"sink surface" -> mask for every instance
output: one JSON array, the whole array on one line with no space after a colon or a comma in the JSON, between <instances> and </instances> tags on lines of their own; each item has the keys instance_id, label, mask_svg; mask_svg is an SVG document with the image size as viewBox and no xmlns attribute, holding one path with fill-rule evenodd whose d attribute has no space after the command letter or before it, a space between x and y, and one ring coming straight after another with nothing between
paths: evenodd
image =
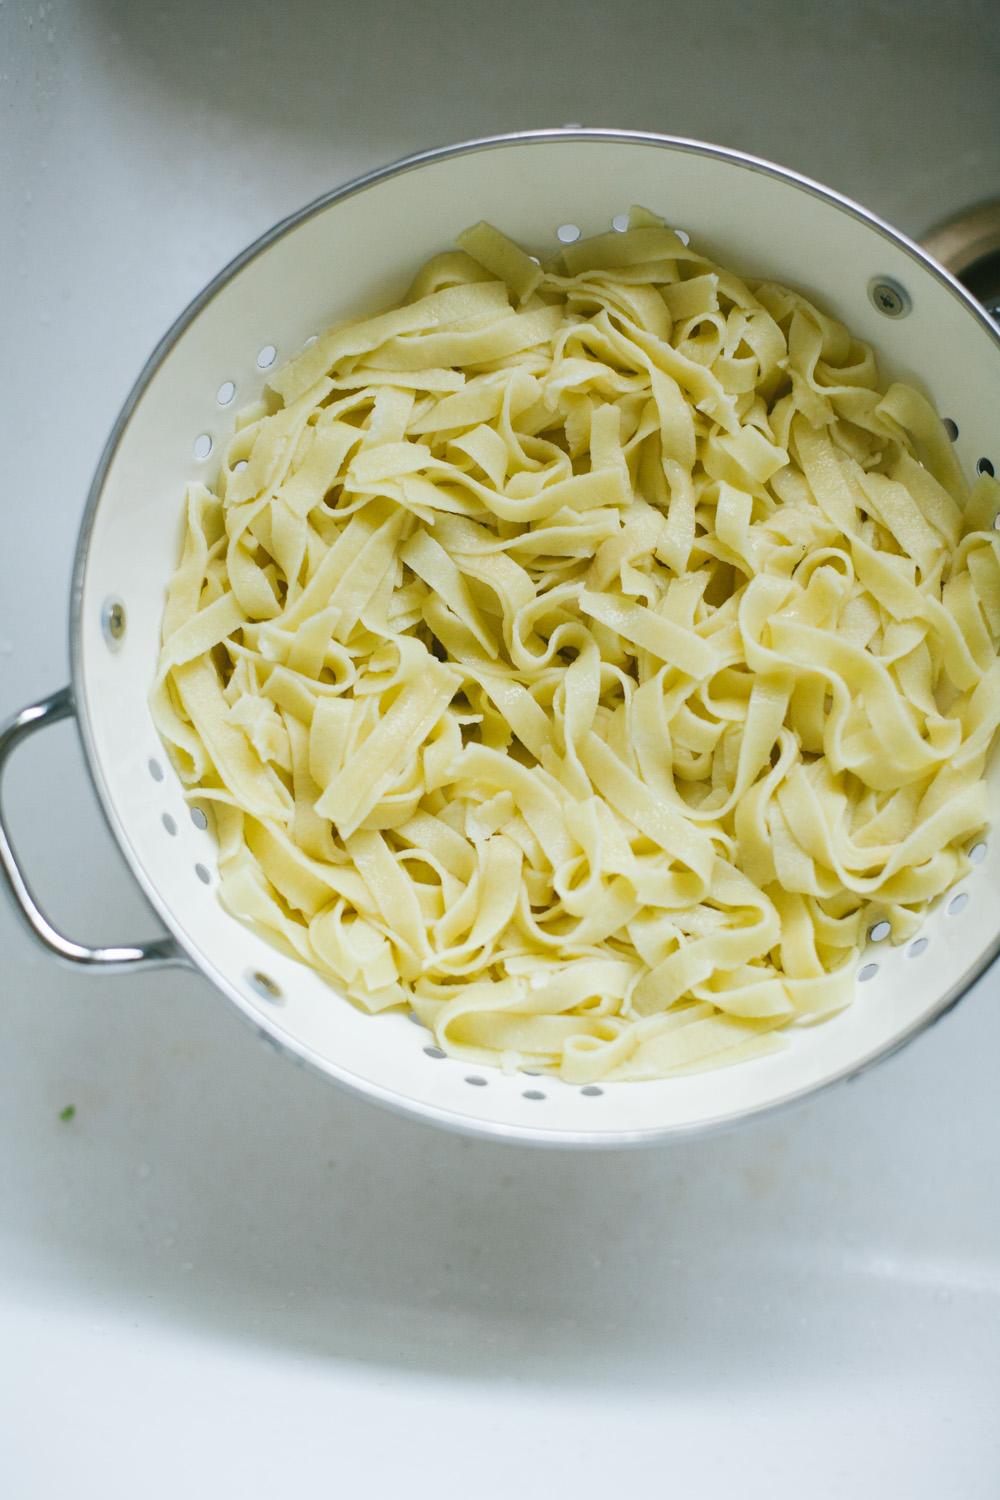
<instances>
[{"instance_id":1,"label":"sink surface","mask_svg":"<svg viewBox=\"0 0 1000 1500\"><path fill-rule=\"evenodd\" d=\"M36 951L0 901L0 1493L13 1500L358 1494L491 1500L561 1494L591 1500L630 1486L699 1496L994 1500L1000 1489L1000 1130L995 1059L1000 1053L1000 974L989 974L933 1031L857 1082L738 1132L637 1152L555 1153L468 1140L398 1119L346 1096L263 1047L204 980L180 972L104 980L59 969ZM446 140L572 121L685 134L764 155L846 192L911 234L995 191L1000 172L996 101L1000 32L993 5L709 1L698 7L512 0L502 12L449 0L418 6L230 3L7 0L0 10L8 209L0 230L8 325L4 362L6 574L0 597L0 717L63 684L71 554L91 473L120 404L158 337L212 273L278 217L364 169ZM23 860L55 919L84 942L128 942L157 932L98 816L71 727L47 733L11 767L7 794Z\"/></svg>"}]
</instances>

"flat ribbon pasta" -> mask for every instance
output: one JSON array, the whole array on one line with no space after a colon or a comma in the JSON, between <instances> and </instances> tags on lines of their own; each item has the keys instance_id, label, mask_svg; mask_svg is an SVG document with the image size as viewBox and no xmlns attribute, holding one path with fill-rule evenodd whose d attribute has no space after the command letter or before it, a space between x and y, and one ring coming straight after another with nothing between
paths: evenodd
<instances>
[{"instance_id":1,"label":"flat ribbon pasta","mask_svg":"<svg viewBox=\"0 0 1000 1500\"><path fill-rule=\"evenodd\" d=\"M690 247L648 210L635 208L628 229L578 241L546 265L484 223L422 269L401 306L323 334L270 378L270 401L243 415L212 490L190 486L183 558L170 586L151 710L185 785L216 805L221 899L236 914L263 927L367 1010L411 1007L446 1051L472 1061L554 1072L575 1083L645 1079L747 1060L782 1045L789 1026L813 1023L850 1003L856 958L871 923L886 919L898 943L968 867L964 848L988 818L983 769L1000 717L1000 546L994 529L1000 490L986 475L969 488L929 401L905 384L879 389L873 352L797 292L770 283L748 284Z\"/></svg>"}]
</instances>

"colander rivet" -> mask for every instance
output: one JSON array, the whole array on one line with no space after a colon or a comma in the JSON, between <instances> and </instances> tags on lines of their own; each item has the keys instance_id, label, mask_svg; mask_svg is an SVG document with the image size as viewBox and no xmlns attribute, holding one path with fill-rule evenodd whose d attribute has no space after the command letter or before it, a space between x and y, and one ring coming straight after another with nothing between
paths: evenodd
<instances>
[{"instance_id":1,"label":"colander rivet","mask_svg":"<svg viewBox=\"0 0 1000 1500\"><path fill-rule=\"evenodd\" d=\"M912 302L910 296L900 284L888 278L882 277L874 277L868 287L868 296L876 310L885 316L896 319L908 315L912 309Z\"/></svg>"},{"instance_id":2,"label":"colander rivet","mask_svg":"<svg viewBox=\"0 0 1000 1500\"><path fill-rule=\"evenodd\" d=\"M261 997L272 1002L280 1002L283 998L280 986L268 975L259 970L249 972L247 977L251 986Z\"/></svg>"},{"instance_id":3,"label":"colander rivet","mask_svg":"<svg viewBox=\"0 0 1000 1500\"><path fill-rule=\"evenodd\" d=\"M121 600L115 597L110 597L103 603L101 620L103 633L109 649L117 650L125 634L126 626L126 613L124 605Z\"/></svg>"}]
</instances>

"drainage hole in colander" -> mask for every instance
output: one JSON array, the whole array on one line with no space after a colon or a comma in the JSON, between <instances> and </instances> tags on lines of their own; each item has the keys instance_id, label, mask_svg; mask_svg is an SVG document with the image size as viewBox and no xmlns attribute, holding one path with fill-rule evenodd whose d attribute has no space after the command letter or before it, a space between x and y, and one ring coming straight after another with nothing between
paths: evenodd
<instances>
[{"instance_id":1,"label":"drainage hole in colander","mask_svg":"<svg viewBox=\"0 0 1000 1500\"><path fill-rule=\"evenodd\" d=\"M443 1050L435 1046L427 1046L422 1049L425 1055L436 1060L445 1058L446 1054Z\"/></svg>"},{"instance_id":2,"label":"drainage hole in colander","mask_svg":"<svg viewBox=\"0 0 1000 1500\"><path fill-rule=\"evenodd\" d=\"M865 983L874 978L878 972L878 965L874 963L870 963L863 966L858 972L856 976L859 983Z\"/></svg>"},{"instance_id":3,"label":"drainage hole in colander","mask_svg":"<svg viewBox=\"0 0 1000 1500\"><path fill-rule=\"evenodd\" d=\"M151 776L156 782L162 782L164 778L164 772L162 766L155 758L151 758L148 762L148 769Z\"/></svg>"},{"instance_id":4,"label":"drainage hole in colander","mask_svg":"<svg viewBox=\"0 0 1000 1500\"><path fill-rule=\"evenodd\" d=\"M272 978L261 971L250 971L246 976L252 988L265 999L274 1002L280 1002L283 998L281 988Z\"/></svg>"},{"instance_id":5,"label":"drainage hole in colander","mask_svg":"<svg viewBox=\"0 0 1000 1500\"><path fill-rule=\"evenodd\" d=\"M674 232L677 236L685 245L689 245L690 241L690 235L685 231L678 229L674 230Z\"/></svg>"},{"instance_id":6,"label":"drainage hole in colander","mask_svg":"<svg viewBox=\"0 0 1000 1500\"><path fill-rule=\"evenodd\" d=\"M418 1026L422 1026L424 1025L415 1011L410 1011L407 1018L409 1021Z\"/></svg>"},{"instance_id":7,"label":"drainage hole in colander","mask_svg":"<svg viewBox=\"0 0 1000 1500\"><path fill-rule=\"evenodd\" d=\"M217 401L220 406L226 406L230 404L234 398L235 394L235 384L231 381L225 381L219 388L217 395Z\"/></svg>"},{"instance_id":8,"label":"drainage hole in colander","mask_svg":"<svg viewBox=\"0 0 1000 1500\"><path fill-rule=\"evenodd\" d=\"M874 942L879 942L888 937L891 931L891 924L887 921L883 920L874 924L869 930L868 935L869 939Z\"/></svg>"},{"instance_id":9,"label":"drainage hole in colander","mask_svg":"<svg viewBox=\"0 0 1000 1500\"><path fill-rule=\"evenodd\" d=\"M211 884L211 874L205 865L198 863L194 867L195 872L200 881L206 885Z\"/></svg>"},{"instance_id":10,"label":"drainage hole in colander","mask_svg":"<svg viewBox=\"0 0 1000 1500\"><path fill-rule=\"evenodd\" d=\"M915 940L907 951L907 957L912 959L919 958L926 950L929 944L929 940L922 937Z\"/></svg>"},{"instance_id":11,"label":"drainage hole in colander","mask_svg":"<svg viewBox=\"0 0 1000 1500\"><path fill-rule=\"evenodd\" d=\"M467 1084L478 1087L483 1087L487 1086L487 1080L481 1076L473 1075L467 1075L464 1080Z\"/></svg>"},{"instance_id":12,"label":"drainage hole in colander","mask_svg":"<svg viewBox=\"0 0 1000 1500\"><path fill-rule=\"evenodd\" d=\"M208 825L208 819L206 813L199 807L195 806L190 809L190 815L192 823L201 830L207 829Z\"/></svg>"},{"instance_id":13,"label":"drainage hole in colander","mask_svg":"<svg viewBox=\"0 0 1000 1500\"><path fill-rule=\"evenodd\" d=\"M207 459L211 452L213 446L211 437L207 434L202 433L195 441L193 446L194 456L199 460L203 460Z\"/></svg>"},{"instance_id":14,"label":"drainage hole in colander","mask_svg":"<svg viewBox=\"0 0 1000 1500\"><path fill-rule=\"evenodd\" d=\"M959 430L957 425L952 418L943 418L942 422L945 432L951 442L955 442L959 435Z\"/></svg>"},{"instance_id":15,"label":"drainage hole in colander","mask_svg":"<svg viewBox=\"0 0 1000 1500\"><path fill-rule=\"evenodd\" d=\"M603 1095L603 1090L599 1087L595 1085L588 1085L581 1088L580 1093L585 1096L590 1097L595 1097Z\"/></svg>"},{"instance_id":16,"label":"drainage hole in colander","mask_svg":"<svg viewBox=\"0 0 1000 1500\"><path fill-rule=\"evenodd\" d=\"M581 231L578 226L571 224L563 224L557 228L557 237L563 243L572 243L579 239L581 235Z\"/></svg>"},{"instance_id":17,"label":"drainage hole in colander","mask_svg":"<svg viewBox=\"0 0 1000 1500\"><path fill-rule=\"evenodd\" d=\"M952 916L956 916L962 912L968 903L969 898L967 892L961 892L954 897L949 903L947 907L947 913Z\"/></svg>"},{"instance_id":18,"label":"drainage hole in colander","mask_svg":"<svg viewBox=\"0 0 1000 1500\"><path fill-rule=\"evenodd\" d=\"M267 345L260 349L257 356L257 363L259 368L266 369L270 367L275 361L277 352L275 346Z\"/></svg>"},{"instance_id":19,"label":"drainage hole in colander","mask_svg":"<svg viewBox=\"0 0 1000 1500\"><path fill-rule=\"evenodd\" d=\"M543 1092L533 1089L524 1091L522 1096L526 1099L533 1100L544 1100L546 1096Z\"/></svg>"},{"instance_id":20,"label":"drainage hole in colander","mask_svg":"<svg viewBox=\"0 0 1000 1500\"><path fill-rule=\"evenodd\" d=\"M168 813L162 814L162 824L167 833L171 836L176 836L178 829L177 824L173 817Z\"/></svg>"},{"instance_id":21,"label":"drainage hole in colander","mask_svg":"<svg viewBox=\"0 0 1000 1500\"><path fill-rule=\"evenodd\" d=\"M980 863L985 857L987 850L986 842L979 842L969 851L968 856L971 863L976 864Z\"/></svg>"},{"instance_id":22,"label":"drainage hole in colander","mask_svg":"<svg viewBox=\"0 0 1000 1500\"><path fill-rule=\"evenodd\" d=\"M233 466L233 473L244 471L247 468L248 460L241 460Z\"/></svg>"},{"instance_id":23,"label":"drainage hole in colander","mask_svg":"<svg viewBox=\"0 0 1000 1500\"><path fill-rule=\"evenodd\" d=\"M995 476L994 464L987 457L981 457L977 463L977 473L981 475Z\"/></svg>"}]
</instances>

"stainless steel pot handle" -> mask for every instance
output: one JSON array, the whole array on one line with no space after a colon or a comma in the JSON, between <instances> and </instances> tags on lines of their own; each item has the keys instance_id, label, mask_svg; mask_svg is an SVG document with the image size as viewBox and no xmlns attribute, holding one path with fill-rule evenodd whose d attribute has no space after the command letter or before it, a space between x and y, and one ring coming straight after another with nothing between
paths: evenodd
<instances>
[{"instance_id":1,"label":"stainless steel pot handle","mask_svg":"<svg viewBox=\"0 0 1000 1500\"><path fill-rule=\"evenodd\" d=\"M0 871L17 910L34 938L58 959L74 966L102 972L124 972L190 963L184 951L170 937L131 947L90 948L63 937L49 922L39 907L19 866L3 811L2 797L0 797ZM6 763L15 748L31 734L47 725L76 715L71 688L66 687L40 702L27 707L0 726L0 792Z\"/></svg>"}]
</instances>

